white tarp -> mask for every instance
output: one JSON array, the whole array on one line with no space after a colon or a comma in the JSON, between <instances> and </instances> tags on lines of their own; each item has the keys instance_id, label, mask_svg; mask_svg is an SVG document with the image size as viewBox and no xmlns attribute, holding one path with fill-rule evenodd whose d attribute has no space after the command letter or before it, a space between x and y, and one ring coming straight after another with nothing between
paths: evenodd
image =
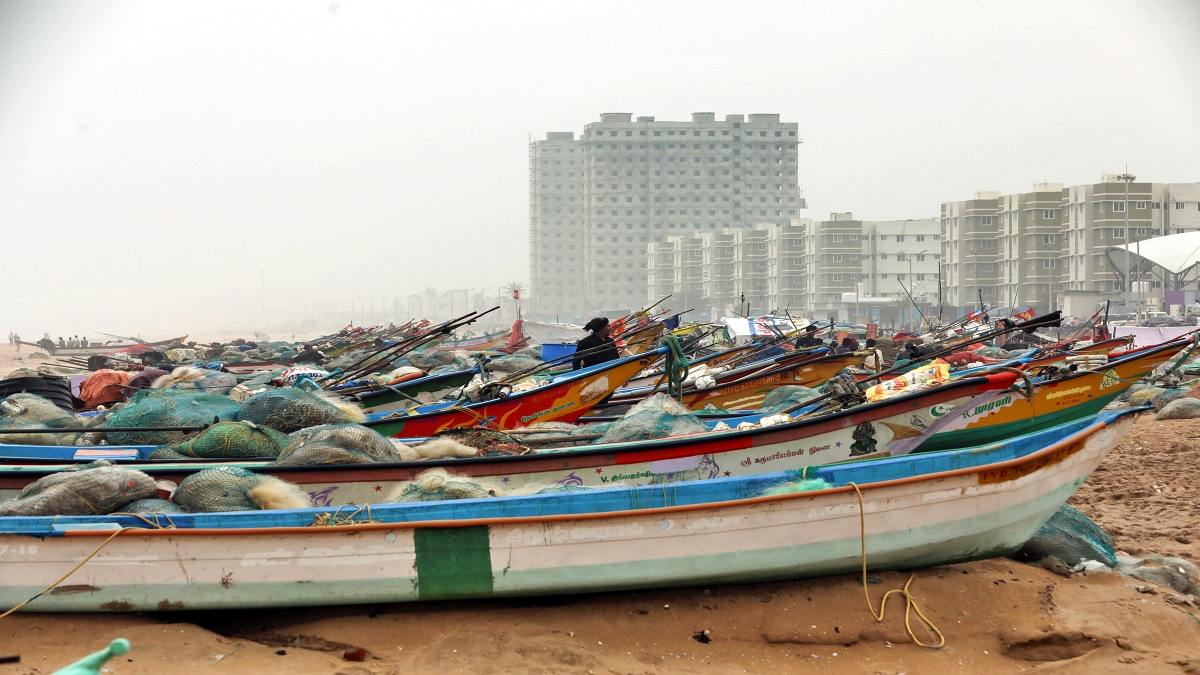
<instances>
[{"instance_id":1,"label":"white tarp","mask_svg":"<svg viewBox=\"0 0 1200 675\"><path fill-rule=\"evenodd\" d=\"M790 319L783 317L764 316L751 319L740 317L728 317L723 320L727 331L731 339L737 344L745 343L757 337L773 337L777 335L776 331L786 334L796 331L797 327ZM804 321L801 327L808 324Z\"/></svg>"},{"instance_id":2,"label":"white tarp","mask_svg":"<svg viewBox=\"0 0 1200 675\"><path fill-rule=\"evenodd\" d=\"M1158 344L1169 341L1197 330L1196 326L1167 327L1117 326L1110 326L1110 331L1114 337L1135 336L1134 347L1144 347Z\"/></svg>"},{"instance_id":3,"label":"white tarp","mask_svg":"<svg viewBox=\"0 0 1200 675\"><path fill-rule=\"evenodd\" d=\"M570 324L548 323L520 320L519 325L522 334L528 341L528 345L555 344L573 344L589 334L580 326Z\"/></svg>"},{"instance_id":4,"label":"white tarp","mask_svg":"<svg viewBox=\"0 0 1200 675\"><path fill-rule=\"evenodd\" d=\"M1175 274L1180 274L1200 261L1200 230L1164 236L1108 248L1109 258L1120 268L1124 267L1124 254L1126 250Z\"/></svg>"}]
</instances>

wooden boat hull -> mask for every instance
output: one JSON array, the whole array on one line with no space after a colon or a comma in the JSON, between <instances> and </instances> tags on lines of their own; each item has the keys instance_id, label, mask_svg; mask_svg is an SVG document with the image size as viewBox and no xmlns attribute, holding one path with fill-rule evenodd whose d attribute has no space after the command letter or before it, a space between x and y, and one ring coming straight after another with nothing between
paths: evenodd
<instances>
[{"instance_id":1,"label":"wooden boat hull","mask_svg":"<svg viewBox=\"0 0 1200 675\"><path fill-rule=\"evenodd\" d=\"M660 323L647 327L631 335L625 342L622 348L622 355L634 355L643 353L651 349L656 341L662 334L664 330L664 325Z\"/></svg>"},{"instance_id":2,"label":"wooden boat hull","mask_svg":"<svg viewBox=\"0 0 1200 675\"><path fill-rule=\"evenodd\" d=\"M657 351L640 357L630 357L590 373L566 381L484 403L457 407L443 411L409 415L399 410L390 418L365 424L385 436L406 437L427 437L449 428L484 426L495 429L516 429L538 421L544 422L553 421L572 422L608 396L653 361Z\"/></svg>"},{"instance_id":3,"label":"wooden boat hull","mask_svg":"<svg viewBox=\"0 0 1200 675\"><path fill-rule=\"evenodd\" d=\"M468 384L477 372L477 368L456 372L424 377L396 385L392 389L388 389L361 394L353 399L367 413L387 412L397 410L406 410L416 405L430 404L440 400L446 395Z\"/></svg>"},{"instance_id":4,"label":"wooden boat hull","mask_svg":"<svg viewBox=\"0 0 1200 675\"><path fill-rule=\"evenodd\" d=\"M450 342L444 342L431 348L430 351L446 351L455 350L478 351L486 351L507 344L512 331L504 331L506 332Z\"/></svg>"},{"instance_id":5,"label":"wooden boat hull","mask_svg":"<svg viewBox=\"0 0 1200 675\"><path fill-rule=\"evenodd\" d=\"M1185 348L1189 341L1176 341L1144 350L1127 358L1108 363L1103 371L1085 372L1054 381L1036 385L1032 401L1022 390L989 395L987 400L978 401L975 407L941 421L927 432L930 437L919 445L921 451L940 450L973 445L986 439L1033 432L1082 418L1100 411L1134 383Z\"/></svg>"},{"instance_id":6,"label":"wooden boat hull","mask_svg":"<svg viewBox=\"0 0 1200 675\"><path fill-rule=\"evenodd\" d=\"M241 465L297 484L310 495L315 507L363 504L389 498L408 485L420 472L441 467L461 476L489 480L508 490L530 486L563 485L598 487L616 482L631 486L754 475L853 460L877 458L909 452L922 433L944 417L972 407L974 401L991 391L1005 391L1017 378L1010 372L959 380L943 386L823 416L762 429L714 433L638 442L587 446L550 453L498 458L433 460L394 464L293 467L271 467L260 461L240 462L225 460L220 463ZM16 496L22 488L49 472L66 468L26 463L20 466L0 466L0 500ZM217 461L137 462L125 464L151 474L156 479L178 482ZM78 461L122 457L120 448L105 456L103 448L87 447ZM51 457L57 449L40 446L30 451ZM126 457L147 456L149 448Z\"/></svg>"},{"instance_id":7,"label":"wooden boat hull","mask_svg":"<svg viewBox=\"0 0 1200 675\"><path fill-rule=\"evenodd\" d=\"M1004 555L1017 550L1074 492L1132 424L1132 415L1110 415L1081 429L1042 440L1040 449L999 447L823 468L818 475L835 487L808 492L759 497L754 478L682 484L670 492L649 487L507 499L376 506L366 524L312 528L312 511L262 512L182 516L174 529L145 529L145 524L128 517L11 519L0 539L5 574L0 575L0 606L9 607L34 596L91 554L96 555L53 591L40 596L21 611L156 611L274 607L546 595L707 584L751 583L858 571L864 539L869 570L904 569ZM866 531L860 529L859 498L850 482L860 485ZM104 543L114 533L104 523L131 527Z\"/></svg>"}]
</instances>

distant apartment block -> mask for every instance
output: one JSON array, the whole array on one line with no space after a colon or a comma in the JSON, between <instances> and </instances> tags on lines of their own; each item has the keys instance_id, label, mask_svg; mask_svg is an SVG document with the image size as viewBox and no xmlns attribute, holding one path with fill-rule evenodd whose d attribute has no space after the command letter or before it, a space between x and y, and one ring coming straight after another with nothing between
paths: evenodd
<instances>
[{"instance_id":1,"label":"distant apartment block","mask_svg":"<svg viewBox=\"0 0 1200 675\"><path fill-rule=\"evenodd\" d=\"M1109 248L1169 234L1200 231L1200 183L1164 184L1133 181L1128 187L1115 175L1105 174L1099 183L1066 187L1058 183L1035 184L1030 192L1005 195L995 192L977 192L973 200L943 203L941 225L942 281L946 304L964 312L977 306L980 298L989 305L1027 307L1048 311L1062 306L1062 294L1071 291L1122 293L1125 283L1119 269L1113 268L1104 252ZM1150 279L1151 287L1161 289L1161 280Z\"/></svg>"},{"instance_id":2,"label":"distant apartment block","mask_svg":"<svg viewBox=\"0 0 1200 675\"><path fill-rule=\"evenodd\" d=\"M626 113L604 113L576 139L573 132L556 132L530 144L530 271L535 315L580 315L602 309L627 309L642 304L650 284L649 244L675 237L749 228L762 221L785 225L797 214L797 124L780 121L778 114L727 115L719 122L714 113L693 113L691 121L659 121Z\"/></svg>"}]
</instances>

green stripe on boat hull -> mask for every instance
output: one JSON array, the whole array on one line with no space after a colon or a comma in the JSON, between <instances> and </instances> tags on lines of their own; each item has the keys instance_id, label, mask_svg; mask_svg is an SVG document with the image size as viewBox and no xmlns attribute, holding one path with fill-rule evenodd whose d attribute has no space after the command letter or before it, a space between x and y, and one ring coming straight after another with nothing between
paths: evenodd
<instances>
[{"instance_id":1,"label":"green stripe on boat hull","mask_svg":"<svg viewBox=\"0 0 1200 675\"><path fill-rule=\"evenodd\" d=\"M916 452L928 452L962 448L998 442L1021 435L1039 432L1056 426L1079 420L1097 413L1118 396L1119 393L1100 397L1068 408L1017 422L984 426L978 428L936 433L917 447Z\"/></svg>"}]
</instances>

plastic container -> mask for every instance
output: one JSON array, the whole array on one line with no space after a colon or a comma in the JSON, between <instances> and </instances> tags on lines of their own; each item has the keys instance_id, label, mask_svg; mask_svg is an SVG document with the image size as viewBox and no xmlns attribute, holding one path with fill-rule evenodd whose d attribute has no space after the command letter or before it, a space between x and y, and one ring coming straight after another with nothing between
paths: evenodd
<instances>
[{"instance_id":1,"label":"plastic container","mask_svg":"<svg viewBox=\"0 0 1200 675\"><path fill-rule=\"evenodd\" d=\"M573 354L576 351L577 345L572 343L546 343L542 345L541 354L541 359L548 362L553 360Z\"/></svg>"}]
</instances>

